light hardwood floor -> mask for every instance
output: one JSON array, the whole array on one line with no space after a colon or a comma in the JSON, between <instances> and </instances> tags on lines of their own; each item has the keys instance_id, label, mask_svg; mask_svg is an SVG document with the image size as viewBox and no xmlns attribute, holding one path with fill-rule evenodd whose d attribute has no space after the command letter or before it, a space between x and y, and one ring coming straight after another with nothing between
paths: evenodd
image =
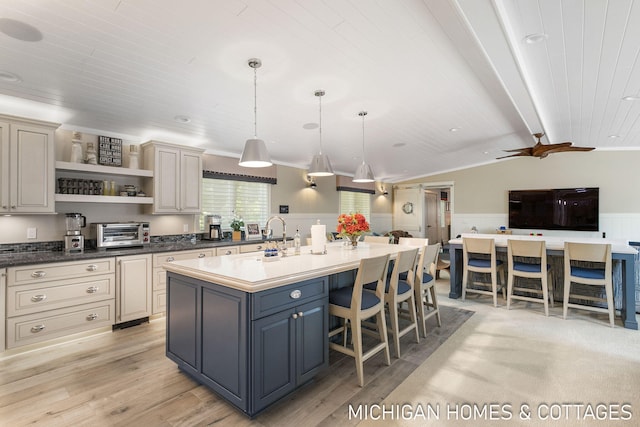
<instances>
[{"instance_id":1,"label":"light hardwood floor","mask_svg":"<svg viewBox=\"0 0 640 427\"><path fill-rule=\"evenodd\" d=\"M176 365L165 357L165 325L163 319L121 330L0 359L0 426L42 425L47 426L186 426L204 425L243 426L356 425L358 420L348 420L348 405L380 401L390 393L423 362L461 325L471 316L472 312L441 305L443 327L438 329L433 318L428 324L429 336L416 345L410 335L402 338L403 354L401 359L392 358L392 366L385 366L381 355L365 363L365 388L358 387L353 359L334 352L330 353L330 368L310 383L251 420L222 400L206 387L200 386L178 370Z\"/></svg>"}]
</instances>

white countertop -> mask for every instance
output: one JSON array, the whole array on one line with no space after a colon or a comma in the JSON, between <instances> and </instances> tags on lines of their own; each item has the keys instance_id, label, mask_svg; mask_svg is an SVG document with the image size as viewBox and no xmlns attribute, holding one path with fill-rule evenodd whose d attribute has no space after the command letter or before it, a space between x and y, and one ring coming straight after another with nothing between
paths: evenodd
<instances>
[{"instance_id":1,"label":"white countertop","mask_svg":"<svg viewBox=\"0 0 640 427\"><path fill-rule=\"evenodd\" d=\"M275 261L264 261L263 252L250 253L171 262L162 266L169 271L247 292L255 292L318 277L324 276L357 268L361 259L389 254L394 258L399 251L408 250L407 246L359 242L357 249L352 249L344 246L342 242L327 243L327 253L321 255L311 254L311 246L301 246L301 254L282 257ZM292 255L293 249L289 248L288 252Z\"/></svg>"},{"instance_id":2,"label":"white countertop","mask_svg":"<svg viewBox=\"0 0 640 427\"><path fill-rule=\"evenodd\" d=\"M630 246L626 240L614 239L584 238L580 238L553 236L540 236L520 235L498 234L489 234L465 233L460 236L467 238L494 238L496 247L507 247L507 240L544 240L547 249L558 250L564 250L564 242L593 243L610 243L612 247L612 252L617 253L635 254L639 252L636 249ZM449 240L449 244L462 244L462 238Z\"/></svg>"}]
</instances>

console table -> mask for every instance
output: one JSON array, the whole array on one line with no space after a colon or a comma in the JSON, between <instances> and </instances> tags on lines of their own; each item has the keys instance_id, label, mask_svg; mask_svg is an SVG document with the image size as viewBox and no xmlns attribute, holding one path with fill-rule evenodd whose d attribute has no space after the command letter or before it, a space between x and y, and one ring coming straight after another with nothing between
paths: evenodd
<instances>
[{"instance_id":1,"label":"console table","mask_svg":"<svg viewBox=\"0 0 640 427\"><path fill-rule=\"evenodd\" d=\"M491 238L495 240L496 252L507 252L507 239L536 240L545 240L547 255L563 256L565 241L588 243L612 243L612 259L622 262L622 316L624 327L631 329L638 329L635 310L635 273L634 258L638 252L626 242L611 239L577 238L568 238L545 236L506 235L484 234L463 234L462 237ZM449 297L455 299L461 297L462 285L462 238L449 240L450 248L450 290Z\"/></svg>"}]
</instances>

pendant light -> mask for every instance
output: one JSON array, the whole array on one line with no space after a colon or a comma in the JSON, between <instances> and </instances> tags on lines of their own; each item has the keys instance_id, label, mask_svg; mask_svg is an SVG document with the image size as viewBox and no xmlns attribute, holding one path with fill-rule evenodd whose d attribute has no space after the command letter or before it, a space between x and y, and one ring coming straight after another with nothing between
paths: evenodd
<instances>
[{"instance_id":1,"label":"pendant light","mask_svg":"<svg viewBox=\"0 0 640 427\"><path fill-rule=\"evenodd\" d=\"M320 150L318 154L313 157L308 171L308 175L313 177L328 176L334 175L328 156L322 153L322 118L321 97L325 94L325 90L316 90L314 94L319 100L319 130Z\"/></svg>"},{"instance_id":2,"label":"pendant light","mask_svg":"<svg viewBox=\"0 0 640 427\"><path fill-rule=\"evenodd\" d=\"M367 114L366 110L361 112L357 114L362 118L362 136L363 134L362 143L362 163L357 169L354 177L352 181L362 183L373 182L375 181L373 173L371 167L365 162L364 141L364 118Z\"/></svg>"},{"instance_id":3,"label":"pendant light","mask_svg":"<svg viewBox=\"0 0 640 427\"><path fill-rule=\"evenodd\" d=\"M261 67L261 60L256 58L252 58L248 60L248 64L254 71L254 137L247 140L239 163L239 166L255 168L271 166L272 164L269 154L266 148L265 142L257 137L257 68Z\"/></svg>"}]
</instances>

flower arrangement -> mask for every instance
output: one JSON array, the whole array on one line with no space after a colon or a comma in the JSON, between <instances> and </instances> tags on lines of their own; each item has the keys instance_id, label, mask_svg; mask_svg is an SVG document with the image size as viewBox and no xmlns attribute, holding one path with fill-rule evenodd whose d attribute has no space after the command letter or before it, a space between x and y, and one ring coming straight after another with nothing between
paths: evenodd
<instances>
[{"instance_id":1,"label":"flower arrangement","mask_svg":"<svg viewBox=\"0 0 640 427\"><path fill-rule=\"evenodd\" d=\"M343 237L347 237L351 239L359 236L365 232L371 231L369 224L366 220L365 216L359 213L353 214L340 214L338 218L337 233Z\"/></svg>"}]
</instances>

